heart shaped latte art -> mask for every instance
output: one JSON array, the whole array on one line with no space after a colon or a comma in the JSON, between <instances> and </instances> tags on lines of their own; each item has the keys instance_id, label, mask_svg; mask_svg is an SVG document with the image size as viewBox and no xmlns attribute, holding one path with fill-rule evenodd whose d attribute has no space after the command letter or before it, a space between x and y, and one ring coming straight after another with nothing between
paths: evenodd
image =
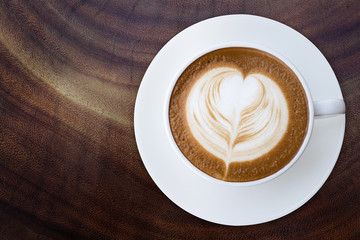
<instances>
[{"instance_id":1,"label":"heart shaped latte art","mask_svg":"<svg viewBox=\"0 0 360 240\"><path fill-rule=\"evenodd\" d=\"M196 140L209 152L227 163L253 160L265 154L275 147L281 139L286 131L288 123L288 109L286 100L280 88L273 80L266 76L259 73L247 75L245 78L240 70L232 67L218 67L208 71L197 80L189 93L186 104L186 116L191 131Z\"/></svg>"}]
</instances>

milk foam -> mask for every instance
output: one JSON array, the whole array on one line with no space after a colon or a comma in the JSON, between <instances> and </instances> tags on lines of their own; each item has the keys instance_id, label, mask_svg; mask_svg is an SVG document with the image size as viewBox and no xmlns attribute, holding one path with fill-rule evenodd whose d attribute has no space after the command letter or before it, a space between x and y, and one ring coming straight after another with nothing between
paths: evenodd
<instances>
[{"instance_id":1,"label":"milk foam","mask_svg":"<svg viewBox=\"0 0 360 240\"><path fill-rule=\"evenodd\" d=\"M210 70L198 78L190 91L186 103L186 116L191 131L196 140L209 152L228 163L236 161L237 162L253 160L265 154L275 147L286 131L288 123L288 108L286 100L280 88L273 80L266 76L258 73L247 75L245 78L240 70L232 67L218 67Z\"/></svg>"}]
</instances>

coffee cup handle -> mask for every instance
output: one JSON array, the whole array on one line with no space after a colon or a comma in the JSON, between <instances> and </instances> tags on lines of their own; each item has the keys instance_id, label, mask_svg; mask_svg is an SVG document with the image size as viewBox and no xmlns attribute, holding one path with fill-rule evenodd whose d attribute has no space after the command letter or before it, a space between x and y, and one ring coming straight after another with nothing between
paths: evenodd
<instances>
[{"instance_id":1,"label":"coffee cup handle","mask_svg":"<svg viewBox=\"0 0 360 240\"><path fill-rule=\"evenodd\" d=\"M314 109L314 113L315 117L320 116L326 116L331 115L344 114L345 112L345 104L343 100L341 99L327 99L329 100L325 100L313 101Z\"/></svg>"}]
</instances>

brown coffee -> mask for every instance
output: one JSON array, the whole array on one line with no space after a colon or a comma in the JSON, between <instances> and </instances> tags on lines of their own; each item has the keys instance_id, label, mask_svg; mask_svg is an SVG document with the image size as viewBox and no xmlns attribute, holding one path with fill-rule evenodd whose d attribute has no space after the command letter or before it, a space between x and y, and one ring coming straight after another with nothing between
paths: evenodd
<instances>
[{"instance_id":1,"label":"brown coffee","mask_svg":"<svg viewBox=\"0 0 360 240\"><path fill-rule=\"evenodd\" d=\"M177 80L170 98L169 113L170 126L175 142L182 153L192 164L205 173L215 178L226 181L243 182L257 180L268 176L280 170L291 161L298 151L304 140L308 126L309 113L306 95L301 83L293 71L282 61L268 53L253 48L233 47L213 51L202 56L189 65Z\"/></svg>"}]
</instances>

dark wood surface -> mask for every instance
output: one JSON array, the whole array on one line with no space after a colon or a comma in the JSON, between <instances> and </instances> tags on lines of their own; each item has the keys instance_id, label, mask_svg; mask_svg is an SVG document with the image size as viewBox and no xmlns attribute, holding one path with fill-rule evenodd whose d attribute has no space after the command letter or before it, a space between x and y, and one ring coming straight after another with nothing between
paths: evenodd
<instances>
[{"instance_id":1,"label":"dark wood surface","mask_svg":"<svg viewBox=\"0 0 360 240\"><path fill-rule=\"evenodd\" d=\"M350 1L323 0L311 1L273 1L269 0L249 1L190 1L54 0L0 0L0 239L219 239L360 239L360 2L356 0ZM297 30L308 38L321 50L332 66L338 78L347 105L345 138L339 159L329 178L317 194L303 206L289 215L268 223L245 227L228 227L207 222L192 216L175 205L159 190L148 174L140 158L134 137L133 114L136 94L144 73L153 58L165 43L180 31L197 22L215 16L235 13L245 13L263 16L282 22Z\"/></svg>"}]
</instances>

